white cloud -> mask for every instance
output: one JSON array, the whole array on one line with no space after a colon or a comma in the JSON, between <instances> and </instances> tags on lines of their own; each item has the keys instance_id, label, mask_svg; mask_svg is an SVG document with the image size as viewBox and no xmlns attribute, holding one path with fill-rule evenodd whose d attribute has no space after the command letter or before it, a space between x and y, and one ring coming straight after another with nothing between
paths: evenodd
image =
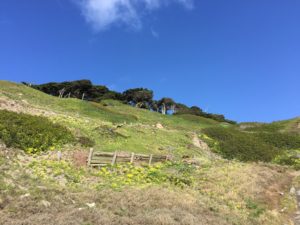
<instances>
[{"instance_id":1,"label":"white cloud","mask_svg":"<svg viewBox=\"0 0 300 225\"><path fill-rule=\"evenodd\" d=\"M181 5L187 9L193 9L193 0L77 0L84 16L87 22L92 25L94 29L98 31L108 29L111 25L120 24L129 26L133 28L138 29L142 27L141 17L147 12L148 13L152 11L170 5L168 4L176 3Z\"/></svg>"}]
</instances>

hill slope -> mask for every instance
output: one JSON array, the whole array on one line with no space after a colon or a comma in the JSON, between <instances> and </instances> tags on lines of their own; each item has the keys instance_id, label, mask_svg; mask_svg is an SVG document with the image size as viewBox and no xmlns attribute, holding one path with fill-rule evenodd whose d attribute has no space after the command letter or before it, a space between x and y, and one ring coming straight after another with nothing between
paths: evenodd
<instances>
[{"instance_id":1,"label":"hill slope","mask_svg":"<svg viewBox=\"0 0 300 225\"><path fill-rule=\"evenodd\" d=\"M106 100L99 103L88 102L75 99L60 99L43 93L23 85L0 80L0 111L4 116L3 110L13 111L42 117L11 116L9 122L0 122L0 130L9 129L10 122L15 128L21 127L15 133L16 138L23 138L31 143L31 138L36 138L35 143L49 132L64 131L61 127L66 128L74 137L76 141L63 145L59 145L50 151L35 155L25 154L22 150L0 144L0 224L69 224L83 225L110 224L159 224L164 225L239 224L248 225L268 224L273 225L292 224L292 217L296 209L295 194L289 189L293 186L297 189L299 185L298 173L289 167L265 163L248 163L224 159L199 144L205 141L213 148L219 144L215 140L203 134L204 129L223 129L248 135L257 132L252 130L240 131L239 127L192 115L168 116L129 106L110 100ZM89 146L93 146L95 150L110 151L122 150L136 152L175 155L175 161L151 166L141 167L130 165L107 166L99 170L92 170L85 167L85 161ZM299 120L293 120L281 123L287 131ZM57 150L62 151L62 160L57 160ZM37 128L39 133L34 132L33 126ZM53 127L49 122L59 125ZM182 162L183 155L187 163ZM44 124L52 129L45 129ZM31 135L29 141L26 135ZM57 138L53 133L48 133ZM246 140L243 135L242 140Z\"/></svg>"},{"instance_id":2,"label":"hill slope","mask_svg":"<svg viewBox=\"0 0 300 225\"><path fill-rule=\"evenodd\" d=\"M199 131L202 128L220 124L213 120L192 115L168 116L146 110L140 109L125 105L116 101L108 100L98 103L88 102L70 98L62 99L45 94L21 84L17 84L1 81L0 84L0 100L1 108L10 110L23 112L35 115L43 115L50 118L53 121L68 127L77 136L88 136L96 142L95 149L107 151L122 150L137 152L157 153L162 151L158 149L174 149L175 153L183 152L189 144L192 144L191 133ZM163 125L164 129L158 129L155 127L158 123Z\"/></svg>"}]
</instances>

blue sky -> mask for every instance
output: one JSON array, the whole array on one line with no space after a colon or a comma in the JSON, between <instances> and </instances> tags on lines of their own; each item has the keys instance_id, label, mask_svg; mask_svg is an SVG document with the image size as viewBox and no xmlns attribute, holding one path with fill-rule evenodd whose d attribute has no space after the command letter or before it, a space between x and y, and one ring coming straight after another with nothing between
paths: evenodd
<instances>
[{"instance_id":1,"label":"blue sky","mask_svg":"<svg viewBox=\"0 0 300 225\"><path fill-rule=\"evenodd\" d=\"M225 114L230 119L241 121L272 121L300 116L300 0L250 0L246 1L234 0L82 0L0 0L0 79L19 82L24 81L35 83L81 79L89 79L98 84L104 84L113 89L119 91L134 87L146 87L154 90L156 98L167 96L191 106L196 105L210 112Z\"/></svg>"}]
</instances>

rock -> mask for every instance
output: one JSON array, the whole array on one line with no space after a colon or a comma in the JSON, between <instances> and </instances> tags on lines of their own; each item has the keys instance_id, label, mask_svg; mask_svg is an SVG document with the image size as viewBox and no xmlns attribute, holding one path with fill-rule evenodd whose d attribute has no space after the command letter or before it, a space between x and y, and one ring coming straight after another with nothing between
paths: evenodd
<instances>
[{"instance_id":1,"label":"rock","mask_svg":"<svg viewBox=\"0 0 300 225\"><path fill-rule=\"evenodd\" d=\"M172 151L176 150L176 148L171 146L164 146L166 147L162 146L158 148L158 150L163 151L174 152Z\"/></svg>"},{"instance_id":2,"label":"rock","mask_svg":"<svg viewBox=\"0 0 300 225\"><path fill-rule=\"evenodd\" d=\"M296 194L296 190L295 187L291 187L290 192L290 194L295 195Z\"/></svg>"},{"instance_id":3,"label":"rock","mask_svg":"<svg viewBox=\"0 0 300 225\"><path fill-rule=\"evenodd\" d=\"M163 125L161 123L157 123L156 126L157 129L164 129Z\"/></svg>"},{"instance_id":4,"label":"rock","mask_svg":"<svg viewBox=\"0 0 300 225\"><path fill-rule=\"evenodd\" d=\"M279 211L282 213L285 212L287 208L285 207Z\"/></svg>"},{"instance_id":5,"label":"rock","mask_svg":"<svg viewBox=\"0 0 300 225\"><path fill-rule=\"evenodd\" d=\"M0 148L6 149L6 147L5 143L1 142L0 143Z\"/></svg>"},{"instance_id":6,"label":"rock","mask_svg":"<svg viewBox=\"0 0 300 225\"><path fill-rule=\"evenodd\" d=\"M43 186L36 186L38 189L43 190L47 190L47 187Z\"/></svg>"},{"instance_id":7,"label":"rock","mask_svg":"<svg viewBox=\"0 0 300 225\"><path fill-rule=\"evenodd\" d=\"M59 201L61 203L65 203L65 202L61 197L57 195L57 196L54 197L56 203L57 202Z\"/></svg>"},{"instance_id":8,"label":"rock","mask_svg":"<svg viewBox=\"0 0 300 225\"><path fill-rule=\"evenodd\" d=\"M18 156L17 154L17 159L22 162L26 161L25 157L19 154Z\"/></svg>"},{"instance_id":9,"label":"rock","mask_svg":"<svg viewBox=\"0 0 300 225\"><path fill-rule=\"evenodd\" d=\"M58 182L60 186L65 187L67 183L67 180L64 175L60 175L54 178L58 181Z\"/></svg>"},{"instance_id":10,"label":"rock","mask_svg":"<svg viewBox=\"0 0 300 225\"><path fill-rule=\"evenodd\" d=\"M18 188L24 191L28 191L28 188L26 187L24 187L20 185L18 185Z\"/></svg>"},{"instance_id":11,"label":"rock","mask_svg":"<svg viewBox=\"0 0 300 225\"><path fill-rule=\"evenodd\" d=\"M5 181L3 182L10 186L14 188L15 187L16 187L15 183L12 179L6 178L2 179Z\"/></svg>"},{"instance_id":12,"label":"rock","mask_svg":"<svg viewBox=\"0 0 300 225\"><path fill-rule=\"evenodd\" d=\"M51 206L51 203L45 200L42 200L40 203L45 207L47 208Z\"/></svg>"},{"instance_id":13,"label":"rock","mask_svg":"<svg viewBox=\"0 0 300 225\"><path fill-rule=\"evenodd\" d=\"M57 154L57 160L60 161L62 160L62 155L61 151L58 151Z\"/></svg>"},{"instance_id":14,"label":"rock","mask_svg":"<svg viewBox=\"0 0 300 225\"><path fill-rule=\"evenodd\" d=\"M94 203L86 203L86 204L89 208L93 208L97 205Z\"/></svg>"},{"instance_id":15,"label":"rock","mask_svg":"<svg viewBox=\"0 0 300 225\"><path fill-rule=\"evenodd\" d=\"M193 138L192 142L193 140L193 145L198 148L205 150L210 150L209 146L203 141L202 140L198 138L197 134L195 134L194 133Z\"/></svg>"},{"instance_id":16,"label":"rock","mask_svg":"<svg viewBox=\"0 0 300 225\"><path fill-rule=\"evenodd\" d=\"M26 193L26 194L20 196L20 199L22 199L26 198L30 196L30 193Z\"/></svg>"},{"instance_id":17,"label":"rock","mask_svg":"<svg viewBox=\"0 0 300 225\"><path fill-rule=\"evenodd\" d=\"M183 159L183 162L188 164L191 165L199 166L200 165L200 161L194 158L190 159L191 158L185 158L187 159Z\"/></svg>"}]
</instances>

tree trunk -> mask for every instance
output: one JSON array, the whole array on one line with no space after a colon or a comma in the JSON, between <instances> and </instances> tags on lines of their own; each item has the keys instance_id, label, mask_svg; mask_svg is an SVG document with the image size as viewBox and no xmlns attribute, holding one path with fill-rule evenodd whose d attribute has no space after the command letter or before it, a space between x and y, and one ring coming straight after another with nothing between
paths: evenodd
<instances>
[{"instance_id":1,"label":"tree trunk","mask_svg":"<svg viewBox=\"0 0 300 225\"><path fill-rule=\"evenodd\" d=\"M171 110L173 114L176 113L176 105L175 104L171 106Z\"/></svg>"},{"instance_id":2,"label":"tree trunk","mask_svg":"<svg viewBox=\"0 0 300 225\"><path fill-rule=\"evenodd\" d=\"M164 103L163 102L161 112L164 116L166 113L166 107Z\"/></svg>"}]
</instances>

